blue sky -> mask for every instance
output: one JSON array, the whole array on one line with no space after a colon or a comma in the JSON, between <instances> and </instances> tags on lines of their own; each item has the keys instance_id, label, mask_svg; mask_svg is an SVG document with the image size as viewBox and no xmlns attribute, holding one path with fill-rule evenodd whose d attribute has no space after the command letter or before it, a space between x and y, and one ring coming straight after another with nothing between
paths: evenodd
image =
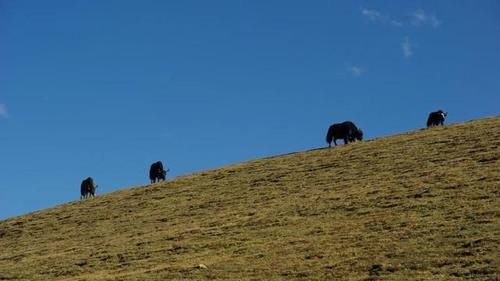
<instances>
[{"instance_id":1,"label":"blue sky","mask_svg":"<svg viewBox=\"0 0 500 281\"><path fill-rule=\"evenodd\" d=\"M367 138L375 138L424 127L428 112L441 109L449 112L447 122L452 123L499 114L500 94L500 5L498 1L204 1L52 1L0 1L0 198L0 219L17 215L78 199L80 181L91 175L100 186L100 193L148 183L148 167L153 161L162 160L171 170L169 178L250 159L325 146L326 129L332 123L351 119L363 129Z\"/></svg>"}]
</instances>

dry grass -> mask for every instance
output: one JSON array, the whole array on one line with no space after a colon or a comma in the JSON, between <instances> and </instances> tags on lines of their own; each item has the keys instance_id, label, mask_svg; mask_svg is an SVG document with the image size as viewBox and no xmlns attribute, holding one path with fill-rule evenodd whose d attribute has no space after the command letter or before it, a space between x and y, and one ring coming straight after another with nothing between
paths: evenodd
<instances>
[{"instance_id":1,"label":"dry grass","mask_svg":"<svg viewBox=\"0 0 500 281\"><path fill-rule=\"evenodd\" d=\"M498 280L500 273L500 116L446 127L420 131L329 149L322 149L257 160L183 177L157 185L128 189L81 202L73 202L50 209L0 222L0 280L294 280ZM198 269L197 264L205 264L209 269Z\"/></svg>"}]
</instances>

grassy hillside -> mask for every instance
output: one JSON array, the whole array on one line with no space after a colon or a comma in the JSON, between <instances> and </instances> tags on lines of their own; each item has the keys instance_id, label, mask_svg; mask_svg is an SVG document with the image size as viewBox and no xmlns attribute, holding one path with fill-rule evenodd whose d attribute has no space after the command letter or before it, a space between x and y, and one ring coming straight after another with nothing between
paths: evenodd
<instances>
[{"instance_id":1,"label":"grassy hillside","mask_svg":"<svg viewBox=\"0 0 500 281\"><path fill-rule=\"evenodd\" d=\"M133 188L101 196L82 202L75 201L64 205L0 222L0 280L211 280L215 279L244 280L499 280L500 269L500 116L439 128L424 130L328 149L320 149L247 162L183 177L157 185ZM208 268L198 268L202 263Z\"/></svg>"}]
</instances>

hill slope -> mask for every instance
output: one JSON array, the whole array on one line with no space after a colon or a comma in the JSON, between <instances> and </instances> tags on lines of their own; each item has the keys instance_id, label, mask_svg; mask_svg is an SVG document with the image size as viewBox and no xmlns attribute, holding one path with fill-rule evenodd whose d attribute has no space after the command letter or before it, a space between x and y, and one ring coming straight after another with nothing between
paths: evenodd
<instances>
[{"instance_id":1,"label":"hill slope","mask_svg":"<svg viewBox=\"0 0 500 281\"><path fill-rule=\"evenodd\" d=\"M183 177L157 185L134 188L100 196L83 202L73 202L53 208L0 222L0 280L163 280L178 279L279 280L302 279L346 280L493 280L500 276L500 118L496 117L444 127L418 131L330 149L321 149L252 161ZM206 265L207 269L197 268L198 263Z\"/></svg>"}]
</instances>

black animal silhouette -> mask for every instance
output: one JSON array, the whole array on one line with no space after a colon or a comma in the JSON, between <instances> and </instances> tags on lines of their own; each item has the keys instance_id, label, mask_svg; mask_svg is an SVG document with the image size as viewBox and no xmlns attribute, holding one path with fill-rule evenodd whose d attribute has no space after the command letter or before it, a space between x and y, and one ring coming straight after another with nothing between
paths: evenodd
<instances>
[{"instance_id":1,"label":"black animal silhouette","mask_svg":"<svg viewBox=\"0 0 500 281\"><path fill-rule=\"evenodd\" d=\"M150 166L149 175L149 177L152 183L163 181L166 179L166 175L169 170L170 169L164 170L163 165L161 161L158 161L154 163Z\"/></svg>"},{"instance_id":2,"label":"black animal silhouette","mask_svg":"<svg viewBox=\"0 0 500 281\"><path fill-rule=\"evenodd\" d=\"M447 115L447 113L441 110L438 110L438 111L430 113L427 120L427 128L435 126L444 125L445 118Z\"/></svg>"},{"instance_id":3,"label":"black animal silhouette","mask_svg":"<svg viewBox=\"0 0 500 281\"><path fill-rule=\"evenodd\" d=\"M95 197L96 191L96 190L98 186L94 184L94 179L93 181L92 177L87 177L89 178L84 179L81 184L81 193L80 200L83 199L93 197Z\"/></svg>"},{"instance_id":4,"label":"black animal silhouette","mask_svg":"<svg viewBox=\"0 0 500 281\"><path fill-rule=\"evenodd\" d=\"M330 148L332 140L336 146L337 145L336 140L339 139L343 139L345 144L359 140L361 141L363 138L363 133L361 129L357 128L353 122L349 121L344 121L346 122L338 123L334 124L329 127L326 138L326 141L329 145Z\"/></svg>"}]
</instances>

